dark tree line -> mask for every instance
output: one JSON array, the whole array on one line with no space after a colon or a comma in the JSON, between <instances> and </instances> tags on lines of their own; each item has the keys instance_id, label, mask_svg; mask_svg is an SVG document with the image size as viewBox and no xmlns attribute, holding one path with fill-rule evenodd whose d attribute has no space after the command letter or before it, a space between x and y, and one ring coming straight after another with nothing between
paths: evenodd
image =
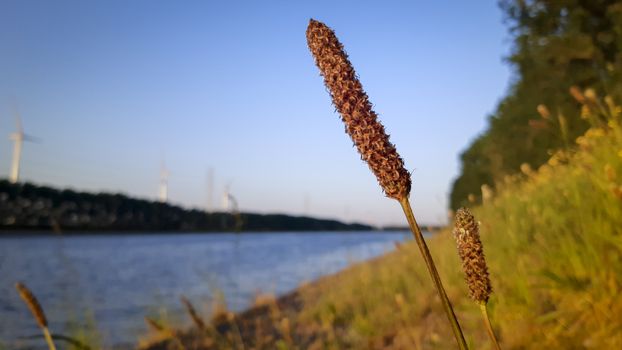
<instances>
[{"instance_id":1,"label":"dark tree line","mask_svg":"<svg viewBox=\"0 0 622 350\"><path fill-rule=\"evenodd\" d=\"M601 96L608 94L619 101L622 94L621 74L622 70L622 1L608 0L502 0L499 4L504 14L513 43L512 51L507 60L513 69L513 82L507 96L501 101L493 115L489 116L488 129L473 141L471 145L461 154L462 172L453 184L450 201L453 209L465 204L469 195L479 196L481 185L486 184L492 187L506 175L518 172L521 164L526 163L535 168L544 163L553 151L570 143L587 129L588 123L580 118L580 105L568 91L573 85L581 89L592 88ZM545 105L550 113L550 119L545 121L536 110L538 105Z\"/></svg>"},{"instance_id":2,"label":"dark tree line","mask_svg":"<svg viewBox=\"0 0 622 350\"><path fill-rule=\"evenodd\" d=\"M61 190L30 184L11 184L5 180L0 180L0 230L45 230L68 231L207 231L219 232L237 230L254 231L294 231L371 230L370 226L355 224L346 224L336 221L284 215L265 215L245 213L209 213L194 209L190 210L169 204L132 198L119 194L77 192L70 190Z\"/></svg>"}]
</instances>

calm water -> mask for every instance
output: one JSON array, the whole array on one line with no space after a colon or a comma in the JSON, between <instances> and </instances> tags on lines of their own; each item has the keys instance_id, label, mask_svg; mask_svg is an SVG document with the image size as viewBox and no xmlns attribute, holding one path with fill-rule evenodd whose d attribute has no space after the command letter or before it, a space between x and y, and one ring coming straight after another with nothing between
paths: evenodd
<instances>
[{"instance_id":1,"label":"calm water","mask_svg":"<svg viewBox=\"0 0 622 350\"><path fill-rule=\"evenodd\" d=\"M14 289L15 281L23 281L34 291L47 313L51 330L65 330L69 322L83 323L92 319L108 345L134 343L138 336L146 331L143 316L154 315L164 307L173 314L180 312L179 297L183 293L199 307L220 291L225 295L228 307L234 310L241 310L248 307L257 291L280 294L295 288L301 283L339 270L354 262L371 258L393 249L393 242L408 239L409 235L403 232L380 233L374 232L346 233L184 234L80 236L60 237L37 236L21 237L0 237L0 340L10 348L19 337L38 334L36 326Z\"/></svg>"}]
</instances>

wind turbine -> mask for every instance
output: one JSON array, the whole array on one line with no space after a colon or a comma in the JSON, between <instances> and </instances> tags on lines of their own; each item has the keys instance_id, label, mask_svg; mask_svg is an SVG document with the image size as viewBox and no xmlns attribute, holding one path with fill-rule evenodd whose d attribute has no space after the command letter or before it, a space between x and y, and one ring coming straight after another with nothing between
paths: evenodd
<instances>
[{"instance_id":1,"label":"wind turbine","mask_svg":"<svg viewBox=\"0 0 622 350\"><path fill-rule=\"evenodd\" d=\"M23 131L20 114L15 110L16 132L10 134L9 139L14 142L13 155L10 171L9 178L9 183L17 183L19 179L19 173L21 158L21 154L22 142L27 141L35 143L36 139L24 133Z\"/></svg>"},{"instance_id":2,"label":"wind turbine","mask_svg":"<svg viewBox=\"0 0 622 350\"><path fill-rule=\"evenodd\" d=\"M240 212L238 202L236 198L229 192L229 185L225 192L225 197L224 197L226 205L230 207L229 213L234 219L234 232L240 232L242 228L244 223ZM225 207L225 211L229 208Z\"/></svg>"},{"instance_id":3,"label":"wind turbine","mask_svg":"<svg viewBox=\"0 0 622 350\"><path fill-rule=\"evenodd\" d=\"M232 194L228 193L227 197L231 207L230 212L232 215L236 215L239 214L239 209L237 200Z\"/></svg>"},{"instance_id":4,"label":"wind turbine","mask_svg":"<svg viewBox=\"0 0 622 350\"><path fill-rule=\"evenodd\" d=\"M170 174L164 162L162 160L160 176L159 194L158 198L160 202L165 203L167 202L168 198L168 178Z\"/></svg>"}]
</instances>

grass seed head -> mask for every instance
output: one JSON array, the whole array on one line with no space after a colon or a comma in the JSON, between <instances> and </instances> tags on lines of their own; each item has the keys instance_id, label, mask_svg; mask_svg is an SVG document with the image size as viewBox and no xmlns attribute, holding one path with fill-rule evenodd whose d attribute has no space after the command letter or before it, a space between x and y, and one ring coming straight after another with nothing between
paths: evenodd
<instances>
[{"instance_id":1,"label":"grass seed head","mask_svg":"<svg viewBox=\"0 0 622 350\"><path fill-rule=\"evenodd\" d=\"M353 68L343 47L331 29L321 22L311 19L306 32L308 45L332 98L333 103L345 124L345 130L349 134L362 158L368 164L386 195L391 198L400 199L408 197L411 186L410 174L404 167L403 161L397 152L394 145L390 142L382 124L378 121L377 114L372 110L372 106Z\"/></svg>"},{"instance_id":2,"label":"grass seed head","mask_svg":"<svg viewBox=\"0 0 622 350\"><path fill-rule=\"evenodd\" d=\"M16 282L15 286L20 296L25 303L28 307L33 315L39 327L43 329L48 327L47 319L43 310L37 299L31 291L26 286L26 285L20 282Z\"/></svg>"},{"instance_id":3,"label":"grass seed head","mask_svg":"<svg viewBox=\"0 0 622 350\"><path fill-rule=\"evenodd\" d=\"M462 265L465 275L465 279L469 290L469 294L472 299L480 303L487 303L492 290L489 278L488 270L483 251L483 247L480 238L478 225L472 213L466 208L462 208L457 211L455 221L455 227L453 232L457 245L458 253L462 261Z\"/></svg>"},{"instance_id":4,"label":"grass seed head","mask_svg":"<svg viewBox=\"0 0 622 350\"><path fill-rule=\"evenodd\" d=\"M576 101L582 104L584 104L586 103L586 99L582 91L576 86L571 86L570 91L570 93Z\"/></svg>"},{"instance_id":5,"label":"grass seed head","mask_svg":"<svg viewBox=\"0 0 622 350\"><path fill-rule=\"evenodd\" d=\"M540 104L537 106L537 110L543 119L550 120L551 118L551 114L548 108L544 104Z\"/></svg>"}]
</instances>

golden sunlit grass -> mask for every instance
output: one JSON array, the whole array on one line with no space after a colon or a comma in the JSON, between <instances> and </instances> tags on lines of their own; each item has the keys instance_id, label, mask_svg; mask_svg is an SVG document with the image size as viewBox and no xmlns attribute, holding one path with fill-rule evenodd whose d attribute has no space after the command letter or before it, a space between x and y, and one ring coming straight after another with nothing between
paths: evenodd
<instances>
[{"instance_id":1,"label":"golden sunlit grass","mask_svg":"<svg viewBox=\"0 0 622 350\"><path fill-rule=\"evenodd\" d=\"M495 240L495 250L487 249L489 258L498 260L505 259L512 262L504 274L499 263L491 267L491 273L500 280L498 289L499 301L497 308L504 310L496 315L501 325L518 324L530 331L535 339L554 348L572 343L595 348L620 348L622 344L620 311L622 306L618 298L622 281L622 196L617 195L621 180L618 176L622 170L622 130L620 126L620 107L613 104L611 98L605 96L606 107L588 91L583 100L584 117L592 122L593 127L576 140L579 150L558 152L536 172L524 178L508 178L492 205L483 207L478 210L485 231L491 236L504 224L503 239ZM512 342L523 342L517 333L506 332L505 337Z\"/></svg>"}]
</instances>

